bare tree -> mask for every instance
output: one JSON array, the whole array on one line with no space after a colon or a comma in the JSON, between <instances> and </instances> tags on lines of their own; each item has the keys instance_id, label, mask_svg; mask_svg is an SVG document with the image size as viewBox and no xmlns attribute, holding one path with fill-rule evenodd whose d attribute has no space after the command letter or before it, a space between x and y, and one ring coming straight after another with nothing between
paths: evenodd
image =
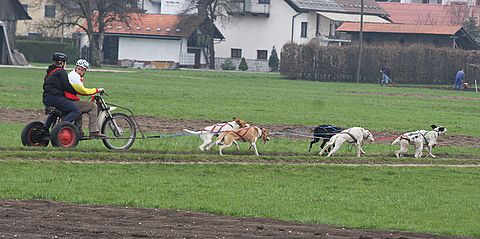
<instances>
[{"instance_id":1,"label":"bare tree","mask_svg":"<svg viewBox=\"0 0 480 239\"><path fill-rule=\"evenodd\" d=\"M100 65L103 58L103 46L105 35L105 30L108 23L116 21L128 23L132 13L140 11L138 10L138 0L52 0L59 8L59 16L54 20L49 21L50 26L56 28L60 28L63 26L70 27L74 26L79 27L84 30L88 37L90 53L89 59L93 65Z\"/></svg>"},{"instance_id":2,"label":"bare tree","mask_svg":"<svg viewBox=\"0 0 480 239\"><path fill-rule=\"evenodd\" d=\"M204 49L204 52L207 58L207 62L210 69L214 69L215 65L215 51L214 47L215 31L216 28L214 24L217 20L228 21L230 14L234 12L238 12L241 7L238 1L234 0L187 0L181 14L185 15L195 13L199 16L205 18L204 24L200 25L200 30L207 36L206 45Z\"/></svg>"}]
</instances>

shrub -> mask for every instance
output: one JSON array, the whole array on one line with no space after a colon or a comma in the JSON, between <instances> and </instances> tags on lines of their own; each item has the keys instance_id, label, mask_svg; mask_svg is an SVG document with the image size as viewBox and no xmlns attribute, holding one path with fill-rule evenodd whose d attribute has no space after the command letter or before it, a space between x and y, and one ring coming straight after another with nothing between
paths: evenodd
<instances>
[{"instance_id":1,"label":"shrub","mask_svg":"<svg viewBox=\"0 0 480 239\"><path fill-rule=\"evenodd\" d=\"M241 71L245 71L248 70L248 66L246 61L244 57L242 57L241 60L240 65L239 63L238 69L243 70Z\"/></svg>"},{"instance_id":2,"label":"shrub","mask_svg":"<svg viewBox=\"0 0 480 239\"><path fill-rule=\"evenodd\" d=\"M16 40L15 44L17 49L23 54L29 62L50 63L52 59L51 57L53 52L61 52L66 53L68 57L70 62L75 61L79 58L79 51L74 44L70 43L65 43L49 41L25 40Z\"/></svg>"},{"instance_id":3,"label":"shrub","mask_svg":"<svg viewBox=\"0 0 480 239\"><path fill-rule=\"evenodd\" d=\"M223 63L221 65L222 69L225 70L235 70L236 68L236 67L230 59L228 59Z\"/></svg>"},{"instance_id":4,"label":"shrub","mask_svg":"<svg viewBox=\"0 0 480 239\"><path fill-rule=\"evenodd\" d=\"M425 45L397 46L365 46L362 55L361 77L360 82L379 83L380 69L384 66L388 66L391 70L391 77L393 82L398 83L429 84L453 84L455 75L459 68L464 68L467 81L472 81L480 76L480 54L476 51L470 51L448 48L441 48ZM358 60L358 46L335 47L331 46L320 46L316 44L308 44L302 45L290 43L283 46L281 53L280 72L289 79L304 79L318 81L334 81L351 82L356 80L356 72Z\"/></svg>"},{"instance_id":5,"label":"shrub","mask_svg":"<svg viewBox=\"0 0 480 239\"><path fill-rule=\"evenodd\" d=\"M278 71L279 61L279 59L274 45L273 48L271 52L271 54L269 58L269 64L268 62L271 71L274 72Z\"/></svg>"}]
</instances>

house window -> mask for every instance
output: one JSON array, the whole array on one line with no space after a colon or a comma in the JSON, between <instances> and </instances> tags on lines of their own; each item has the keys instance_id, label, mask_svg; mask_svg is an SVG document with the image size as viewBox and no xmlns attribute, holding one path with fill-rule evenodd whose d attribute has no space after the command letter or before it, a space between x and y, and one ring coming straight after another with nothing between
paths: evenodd
<instances>
[{"instance_id":1,"label":"house window","mask_svg":"<svg viewBox=\"0 0 480 239\"><path fill-rule=\"evenodd\" d=\"M45 8L44 17L51 18L55 18L56 14L56 6L54 5L45 5Z\"/></svg>"},{"instance_id":2,"label":"house window","mask_svg":"<svg viewBox=\"0 0 480 239\"><path fill-rule=\"evenodd\" d=\"M242 56L242 49L240 49L232 48L231 51L231 58L241 58Z\"/></svg>"},{"instance_id":3,"label":"house window","mask_svg":"<svg viewBox=\"0 0 480 239\"><path fill-rule=\"evenodd\" d=\"M302 38L306 38L307 36L307 22L301 22L301 36Z\"/></svg>"},{"instance_id":4,"label":"house window","mask_svg":"<svg viewBox=\"0 0 480 239\"><path fill-rule=\"evenodd\" d=\"M437 0L437 4L441 4L440 5L442 4L442 0Z\"/></svg>"},{"instance_id":5,"label":"house window","mask_svg":"<svg viewBox=\"0 0 480 239\"><path fill-rule=\"evenodd\" d=\"M25 11L26 12L28 12L28 4L22 4L23 8Z\"/></svg>"},{"instance_id":6,"label":"house window","mask_svg":"<svg viewBox=\"0 0 480 239\"><path fill-rule=\"evenodd\" d=\"M480 0L476 0L476 4L477 6L480 5Z\"/></svg>"},{"instance_id":7,"label":"house window","mask_svg":"<svg viewBox=\"0 0 480 239\"><path fill-rule=\"evenodd\" d=\"M257 50L257 59L262 59L266 60L267 58L268 51L266 50Z\"/></svg>"},{"instance_id":8,"label":"house window","mask_svg":"<svg viewBox=\"0 0 480 239\"><path fill-rule=\"evenodd\" d=\"M258 0L258 3L261 4L270 4L270 0Z\"/></svg>"}]
</instances>

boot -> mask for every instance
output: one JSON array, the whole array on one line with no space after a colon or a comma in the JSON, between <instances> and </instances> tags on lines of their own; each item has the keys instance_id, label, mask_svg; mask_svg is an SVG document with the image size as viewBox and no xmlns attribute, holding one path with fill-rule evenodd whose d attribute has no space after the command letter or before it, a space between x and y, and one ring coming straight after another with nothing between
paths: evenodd
<instances>
[{"instance_id":1,"label":"boot","mask_svg":"<svg viewBox=\"0 0 480 239\"><path fill-rule=\"evenodd\" d=\"M106 138L107 136L103 134L98 131L94 132L90 132L90 137L93 138Z\"/></svg>"}]
</instances>

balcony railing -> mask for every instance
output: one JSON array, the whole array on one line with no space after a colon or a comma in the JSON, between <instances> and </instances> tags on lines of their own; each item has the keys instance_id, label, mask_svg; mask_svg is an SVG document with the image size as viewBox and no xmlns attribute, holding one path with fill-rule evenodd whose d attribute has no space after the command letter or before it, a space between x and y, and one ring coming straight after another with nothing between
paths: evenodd
<instances>
[{"instance_id":1,"label":"balcony railing","mask_svg":"<svg viewBox=\"0 0 480 239\"><path fill-rule=\"evenodd\" d=\"M231 11L230 14L240 14L245 15L243 14L259 15L268 17L270 14L270 0L245 0L242 2L236 2L235 5Z\"/></svg>"}]
</instances>

